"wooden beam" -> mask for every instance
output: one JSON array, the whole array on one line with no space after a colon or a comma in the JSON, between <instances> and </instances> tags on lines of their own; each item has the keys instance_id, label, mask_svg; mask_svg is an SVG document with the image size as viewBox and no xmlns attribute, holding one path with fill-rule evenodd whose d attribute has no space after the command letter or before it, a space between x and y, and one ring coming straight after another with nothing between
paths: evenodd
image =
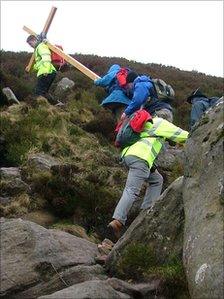
<instances>
[{"instance_id":1,"label":"wooden beam","mask_svg":"<svg viewBox=\"0 0 224 299\"><path fill-rule=\"evenodd\" d=\"M54 17L55 13L56 13L57 9L56 7L52 7L49 15L47 20L46 21L45 25L42 31L44 34L47 34L50 26Z\"/></svg>"},{"instance_id":2,"label":"wooden beam","mask_svg":"<svg viewBox=\"0 0 224 299\"><path fill-rule=\"evenodd\" d=\"M91 79L94 80L100 78L99 76L90 70L82 64L72 57L70 55L66 54L60 49L53 45L47 41L46 42L46 43L50 49L52 51L56 53L62 57L63 58L69 63L75 67ZM37 34L27 27L25 26L22 28L28 33L36 36Z\"/></svg>"},{"instance_id":3,"label":"wooden beam","mask_svg":"<svg viewBox=\"0 0 224 299\"><path fill-rule=\"evenodd\" d=\"M46 35L48 32L49 28L51 24L57 9L56 7L52 7L50 12L43 29L42 32L43 33ZM31 69L35 59L35 57L34 53L33 53L28 64L25 69L27 73L28 72L31 70Z\"/></svg>"}]
</instances>

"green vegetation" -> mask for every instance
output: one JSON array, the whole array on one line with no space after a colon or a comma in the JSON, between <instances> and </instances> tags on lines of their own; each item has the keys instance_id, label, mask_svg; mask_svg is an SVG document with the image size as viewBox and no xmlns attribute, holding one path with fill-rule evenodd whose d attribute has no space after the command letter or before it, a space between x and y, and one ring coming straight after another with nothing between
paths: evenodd
<instances>
[{"instance_id":1,"label":"green vegetation","mask_svg":"<svg viewBox=\"0 0 224 299\"><path fill-rule=\"evenodd\" d=\"M84 228L76 224L72 223L72 220L66 218L59 221L51 226L52 229L58 229L66 232L78 237L83 238L87 240L95 243L99 243L99 240L95 234L89 233L87 235L87 233Z\"/></svg>"},{"instance_id":2,"label":"green vegetation","mask_svg":"<svg viewBox=\"0 0 224 299\"><path fill-rule=\"evenodd\" d=\"M138 243L134 243L127 245L121 257L117 266L117 273L119 277L124 278L136 280L141 280L144 278L144 274L150 267L154 267L157 263L157 261L153 251L150 247L145 246L144 244Z\"/></svg>"},{"instance_id":3,"label":"green vegetation","mask_svg":"<svg viewBox=\"0 0 224 299\"><path fill-rule=\"evenodd\" d=\"M139 242L140 243L134 243L127 245L118 262L116 268L116 274L119 278L132 280L141 282L144 281L149 281L153 278L158 278L164 280L164 285L169 298L189 298L186 282L186 279L181 258L176 256L171 255L165 263L161 264L157 258L154 252L156 252L149 246L147 246Z\"/></svg>"}]
</instances>

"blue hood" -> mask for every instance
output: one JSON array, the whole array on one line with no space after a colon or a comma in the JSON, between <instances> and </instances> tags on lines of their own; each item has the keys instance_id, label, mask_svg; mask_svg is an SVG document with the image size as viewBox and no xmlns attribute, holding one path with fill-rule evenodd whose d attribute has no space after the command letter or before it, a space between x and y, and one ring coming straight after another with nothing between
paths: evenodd
<instances>
[{"instance_id":1,"label":"blue hood","mask_svg":"<svg viewBox=\"0 0 224 299\"><path fill-rule=\"evenodd\" d=\"M118 72L120 69L121 67L119 66L121 65L116 64L112 65L109 69L107 73L116 72Z\"/></svg>"},{"instance_id":2,"label":"blue hood","mask_svg":"<svg viewBox=\"0 0 224 299\"><path fill-rule=\"evenodd\" d=\"M151 78L145 75L141 75L143 76L138 76L134 81L133 83L135 84L141 82L148 82L152 83Z\"/></svg>"}]
</instances>

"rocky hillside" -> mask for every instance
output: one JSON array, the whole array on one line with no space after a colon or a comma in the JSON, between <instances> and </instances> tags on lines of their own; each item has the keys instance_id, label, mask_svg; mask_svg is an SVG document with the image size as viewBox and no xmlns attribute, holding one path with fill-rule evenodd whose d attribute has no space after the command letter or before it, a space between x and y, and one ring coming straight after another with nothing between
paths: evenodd
<instances>
[{"instance_id":1,"label":"rocky hillside","mask_svg":"<svg viewBox=\"0 0 224 299\"><path fill-rule=\"evenodd\" d=\"M111 113L98 106L104 91L93 86L89 79L77 72L67 71L74 84L67 79L59 80L64 74L59 75L53 89L54 96L62 101L64 105L58 106L51 105L43 98L34 99L30 94L35 77L28 78L12 64L3 74L3 84L12 82L16 85L9 85L14 91L21 90L23 98L17 93L21 104L14 104L3 99L0 117L1 122L0 143L0 164L1 264L1 281L0 298L131 298L203 298L222 298L223 267L223 179L222 175L223 107L222 100L200 120L184 147L174 147L167 145L158 160L158 166L165 179L162 195L150 210L139 213L142 197L133 205L124 234L115 245L103 240L106 226L124 187L126 176L126 169L119 164L119 152L113 145L114 120ZM205 78L211 88L210 95L219 94L221 84L219 78L209 78L202 74L195 74L197 78ZM79 56L88 62L88 67L99 73L104 70L89 56ZM19 54L21 59L18 63L27 59L27 53L2 53L7 57L11 56L12 62ZM108 64L115 62L112 57ZM183 126L187 125L183 119Z\"/></svg>"},{"instance_id":2,"label":"rocky hillside","mask_svg":"<svg viewBox=\"0 0 224 299\"><path fill-rule=\"evenodd\" d=\"M31 152L24 156L24 160L20 167L1 168L2 189L1 198L1 210L5 217L1 219L1 298L8 298L128 298L223 298L223 178L222 173L223 113L223 101L220 101L212 110L208 111L191 134L184 151L184 175L176 179L163 193L150 209L140 213L115 245L105 247L99 246L99 236L86 232L83 227L66 222L53 225L60 215L60 211L66 212L66 204L76 194L81 200L67 210L68 215L73 212L73 220L77 223L88 215L86 208L91 205L90 200L101 199L101 205L106 201L112 205L113 193L109 186L117 180L116 185L122 182L115 177L116 170L122 175L124 170L115 166L111 155L107 161L99 146L97 152L106 165L91 158L82 161L65 162L63 156L52 157L48 154ZM100 191L98 183L101 173L106 173L110 168L111 172L104 184L105 196ZM35 109L53 109L55 118L60 111L41 100ZM10 120L16 125L20 120L18 110L10 108ZM105 267L97 264L98 256L103 253L107 255ZM57 205L55 201L59 194L64 201L63 205ZM87 198L81 196L87 186L91 187L86 194ZM99 165L92 170L86 166L93 165L93 161ZM105 171L98 171L100 164ZM3 119L9 117L6 110ZM95 218L99 215L95 206ZM64 137L70 137L64 132ZM35 223L41 222L42 226ZM89 201L84 202L88 197Z\"/></svg>"},{"instance_id":3,"label":"rocky hillside","mask_svg":"<svg viewBox=\"0 0 224 299\"><path fill-rule=\"evenodd\" d=\"M194 90L199 87L209 96L222 96L223 90L223 78L218 78L213 76L209 76L202 73L196 72L183 71L174 67L165 67L167 66L152 63L144 64L117 57L101 57L94 55L73 54L72 56L98 75L102 76L109 68L112 64L117 63L123 66L127 66L136 71L142 74L148 74L155 78L160 78L172 85L175 91L176 95L173 105L175 109L174 113L175 123L184 128L187 129L189 124L189 116L190 106L186 101L187 96ZM18 53L1 51L1 66L0 75L1 79L0 86L0 103L5 103L6 100L1 91L3 87L10 86L20 101L30 102L30 97L36 81L35 74L28 74L24 72L24 67L28 62L30 58L30 54L26 52L22 52ZM86 97L88 101L95 98L100 103L105 95L105 93L102 88L93 86L93 82L73 67L68 66L61 71L58 75L52 90L56 88L57 84L64 76L76 82L72 88L73 90L73 98L77 100Z\"/></svg>"}]
</instances>

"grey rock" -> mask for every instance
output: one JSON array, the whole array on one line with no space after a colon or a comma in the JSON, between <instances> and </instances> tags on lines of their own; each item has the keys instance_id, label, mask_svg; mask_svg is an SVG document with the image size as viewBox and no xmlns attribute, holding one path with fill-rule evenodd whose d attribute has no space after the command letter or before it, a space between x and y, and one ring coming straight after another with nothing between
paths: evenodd
<instances>
[{"instance_id":1,"label":"grey rock","mask_svg":"<svg viewBox=\"0 0 224 299\"><path fill-rule=\"evenodd\" d=\"M219 102L214 108L209 110L192 133L186 145L186 161L184 182L183 189L183 195L185 215L184 243L183 254L189 289L192 298L224 298L223 289L224 273L223 262L224 258L223 243L223 237L224 233L223 229L223 206L220 199L222 195L223 169L223 102Z\"/></svg>"},{"instance_id":2,"label":"grey rock","mask_svg":"<svg viewBox=\"0 0 224 299\"><path fill-rule=\"evenodd\" d=\"M112 273L114 273L119 265L120 258L127 245L139 242L148 246L149 244L155 250L155 254L161 263L165 262L171 254L175 254L180 257L182 253L183 231L184 217L182 195L182 189L183 177L180 177L167 188L160 197L149 210L142 211L133 222L122 237L117 242L110 253L106 261L106 268Z\"/></svg>"},{"instance_id":3,"label":"grey rock","mask_svg":"<svg viewBox=\"0 0 224 299\"><path fill-rule=\"evenodd\" d=\"M1 218L0 228L1 230L1 285L0 295L9 295L19 293L27 289L40 283L40 281L48 281L56 272L66 268L73 267L79 265L90 265L94 264L94 258L98 252L97 245L85 240L64 232L56 230L49 230L29 221L24 221L20 219L12 219L8 220Z\"/></svg>"},{"instance_id":4,"label":"grey rock","mask_svg":"<svg viewBox=\"0 0 224 299\"><path fill-rule=\"evenodd\" d=\"M184 157L183 149L181 149L173 147L166 143L164 147L158 156L156 160L156 163L159 168L164 170L171 171L175 168L177 163L183 165L183 155Z\"/></svg>"},{"instance_id":5,"label":"grey rock","mask_svg":"<svg viewBox=\"0 0 224 299\"><path fill-rule=\"evenodd\" d=\"M156 298L163 298L159 296L160 289L161 289L162 281L158 279L157 280L153 280L149 283L144 283L132 284L122 280L115 278L110 278L105 281L116 290L120 292L125 293L129 295L133 298L146 299L155 298L156 295L157 297Z\"/></svg>"},{"instance_id":6,"label":"grey rock","mask_svg":"<svg viewBox=\"0 0 224 299\"><path fill-rule=\"evenodd\" d=\"M51 276L48 281L43 281L32 287L12 297L12 298L21 299L27 298L31 299L32 298L36 298L39 296L46 295L60 290L66 287L72 286L72 285L86 281L93 280L104 280L108 277L104 273L104 269L99 265L95 265L89 266L81 265L79 266L75 266L68 269L63 270L56 273Z\"/></svg>"},{"instance_id":7,"label":"grey rock","mask_svg":"<svg viewBox=\"0 0 224 299\"><path fill-rule=\"evenodd\" d=\"M65 77L66 78L62 78L62 79L58 84L54 92L54 94L55 98L63 104L66 100L67 94L71 92L72 91L72 87L76 84L73 81Z\"/></svg>"},{"instance_id":8,"label":"grey rock","mask_svg":"<svg viewBox=\"0 0 224 299\"><path fill-rule=\"evenodd\" d=\"M32 168L33 167L38 170L50 170L51 167L57 165L61 164L60 163L59 161L49 155L43 153L39 153L37 154L36 154L29 156L28 161L28 166L29 164Z\"/></svg>"},{"instance_id":9,"label":"grey rock","mask_svg":"<svg viewBox=\"0 0 224 299\"><path fill-rule=\"evenodd\" d=\"M76 84L71 80L66 77L62 78L61 80L57 85L58 88L63 90L70 89Z\"/></svg>"},{"instance_id":10,"label":"grey rock","mask_svg":"<svg viewBox=\"0 0 224 299\"><path fill-rule=\"evenodd\" d=\"M73 298L80 299L113 299L132 299L129 295L119 292L115 290L105 281L95 280L91 280L93 281L87 281L82 283L76 284L70 287L57 292L50 295L38 297L38 299L51 299L49 298L56 299L69 299Z\"/></svg>"},{"instance_id":11,"label":"grey rock","mask_svg":"<svg viewBox=\"0 0 224 299\"><path fill-rule=\"evenodd\" d=\"M2 198L1 203L5 205L6 205L11 202L12 199L9 200L3 200L3 198L8 198L8 199L12 196L15 196L21 194L19 193L27 192L29 191L29 187L21 178L21 176L20 169L16 167L2 167L0 170L1 185L0 196L2 196Z\"/></svg>"},{"instance_id":12,"label":"grey rock","mask_svg":"<svg viewBox=\"0 0 224 299\"><path fill-rule=\"evenodd\" d=\"M15 167L11 167L7 168L3 167L4 168L0 168L0 175L1 179L7 180L11 180L16 178L21 179L20 170L19 168Z\"/></svg>"},{"instance_id":13,"label":"grey rock","mask_svg":"<svg viewBox=\"0 0 224 299\"><path fill-rule=\"evenodd\" d=\"M28 192L30 189L29 185L25 183L25 182L18 178L14 178L16 179L8 180L2 180L1 182L1 186L0 195L4 197L13 196L19 195L20 194L24 192Z\"/></svg>"},{"instance_id":14,"label":"grey rock","mask_svg":"<svg viewBox=\"0 0 224 299\"><path fill-rule=\"evenodd\" d=\"M9 87L6 87L2 89L2 91L5 95L7 97L8 101L12 101L18 104L20 104L19 100L18 100L13 92Z\"/></svg>"}]
</instances>

